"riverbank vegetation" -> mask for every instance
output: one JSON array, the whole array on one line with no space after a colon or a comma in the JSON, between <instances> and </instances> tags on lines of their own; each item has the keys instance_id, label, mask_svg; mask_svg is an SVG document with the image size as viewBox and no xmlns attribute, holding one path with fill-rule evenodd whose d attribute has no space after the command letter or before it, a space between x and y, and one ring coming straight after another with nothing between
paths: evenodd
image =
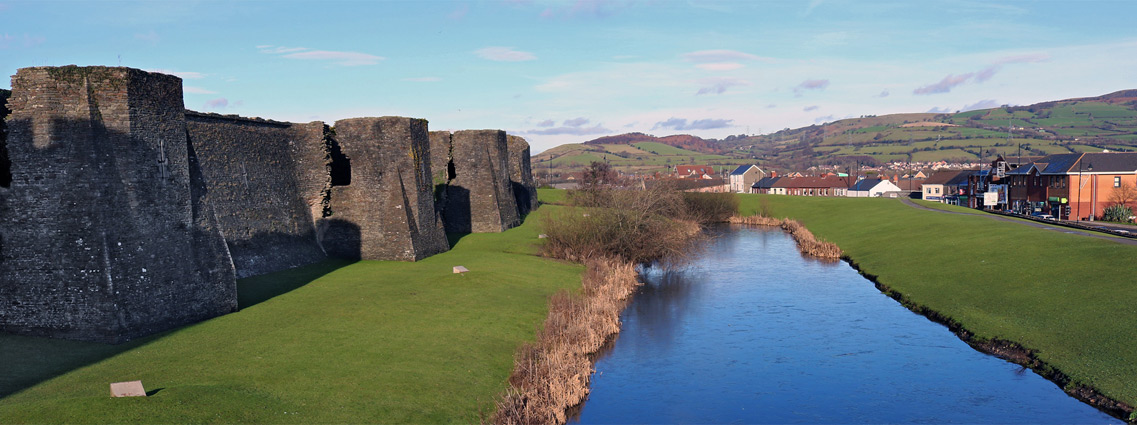
<instances>
[{"instance_id":1,"label":"riverbank vegetation","mask_svg":"<svg viewBox=\"0 0 1137 425\"><path fill-rule=\"evenodd\" d=\"M558 208L546 206L533 213L522 226L499 234L472 234L462 237L452 250L414 263L374 261L326 263L238 281L241 311L191 326L117 346L5 335L0 335L0 423L476 423L488 420L495 410L495 399L506 390L517 347L534 338L537 327L547 316L551 295L564 290L579 291L583 266L537 256L540 215ZM108 383L140 379L151 396L143 398L109 398ZM452 274L452 266L467 266L469 273Z\"/></svg>"},{"instance_id":2,"label":"riverbank vegetation","mask_svg":"<svg viewBox=\"0 0 1137 425\"><path fill-rule=\"evenodd\" d=\"M539 195L543 199L555 199L571 206L547 214L542 221L545 239L542 251L545 256L588 264L580 294L562 292L553 298L548 317L535 342L519 349L509 391L500 401L493 422L499 424L545 424L566 422L566 410L583 402L589 391L594 355L619 329L619 314L637 286L636 265L654 262L675 263L692 250L692 243L701 236L701 224L724 221L738 210L738 200L733 194L695 194L679 192L664 186L642 191L594 186L587 189L565 193L542 190Z\"/></svg>"},{"instance_id":3,"label":"riverbank vegetation","mask_svg":"<svg viewBox=\"0 0 1137 425\"><path fill-rule=\"evenodd\" d=\"M817 239L811 232L797 221L787 218L780 219L763 215L751 215L749 216L733 216L729 219L729 223L779 227L792 236L802 254L816 258L835 261L840 259L842 255L840 248L834 243Z\"/></svg>"},{"instance_id":4,"label":"riverbank vegetation","mask_svg":"<svg viewBox=\"0 0 1137 425\"><path fill-rule=\"evenodd\" d=\"M993 220L981 214L950 214L913 208L893 199L816 198L741 194L741 212L750 216L764 210L768 216L797 219L818 235L837 244L856 267L914 310L942 320L971 342L1032 367L1082 399L1093 399L1095 390L1123 405L1103 404L1102 408L1123 417L1137 402L1137 326L1137 285L1133 285L1137 270L1137 247L1107 240L1030 227L1018 223Z\"/></svg>"}]
</instances>

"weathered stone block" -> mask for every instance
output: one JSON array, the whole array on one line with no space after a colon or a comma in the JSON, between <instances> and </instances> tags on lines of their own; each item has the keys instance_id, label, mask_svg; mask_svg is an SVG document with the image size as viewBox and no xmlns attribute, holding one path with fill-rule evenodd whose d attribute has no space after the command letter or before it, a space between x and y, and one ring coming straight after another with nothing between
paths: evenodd
<instances>
[{"instance_id":1,"label":"weathered stone block","mask_svg":"<svg viewBox=\"0 0 1137 425\"><path fill-rule=\"evenodd\" d=\"M237 308L234 269L211 206L206 200L204 178L187 142L181 79L127 68L70 67L23 68L13 77L7 147L11 162L11 187L0 187L0 330L15 333L108 342L119 342L231 312Z\"/></svg>"},{"instance_id":2,"label":"weathered stone block","mask_svg":"<svg viewBox=\"0 0 1137 425\"><path fill-rule=\"evenodd\" d=\"M319 122L297 124L191 112L187 111L187 134L202 167L209 188L208 199L215 209L239 278L263 274L313 263L327 258L317 241L314 221L322 216L325 200L331 187L330 166L331 161L325 141L325 125Z\"/></svg>"},{"instance_id":3,"label":"weathered stone block","mask_svg":"<svg viewBox=\"0 0 1137 425\"><path fill-rule=\"evenodd\" d=\"M447 233L472 233L501 232L518 225L520 221L508 173L508 156L505 132L498 130L467 130L454 133L451 138L451 160L454 170L454 177L447 187L443 215Z\"/></svg>"},{"instance_id":4,"label":"weathered stone block","mask_svg":"<svg viewBox=\"0 0 1137 425\"><path fill-rule=\"evenodd\" d=\"M450 249L435 209L431 171L431 152L426 120L397 117L357 118L337 121L334 126L338 147L350 162L350 184L332 186L328 214L318 221L320 243L330 255L348 258L415 261Z\"/></svg>"},{"instance_id":5,"label":"weathered stone block","mask_svg":"<svg viewBox=\"0 0 1137 425\"><path fill-rule=\"evenodd\" d=\"M530 147L527 141L522 137L513 135L507 135L509 177L520 217L524 217L530 212L536 209L538 205L537 193L531 169Z\"/></svg>"}]
</instances>

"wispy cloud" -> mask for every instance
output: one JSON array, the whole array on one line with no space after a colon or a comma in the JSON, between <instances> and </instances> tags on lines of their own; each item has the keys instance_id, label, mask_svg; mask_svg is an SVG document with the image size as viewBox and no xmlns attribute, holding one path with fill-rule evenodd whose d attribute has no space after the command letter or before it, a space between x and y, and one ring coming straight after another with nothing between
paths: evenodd
<instances>
[{"instance_id":1,"label":"wispy cloud","mask_svg":"<svg viewBox=\"0 0 1137 425\"><path fill-rule=\"evenodd\" d=\"M457 6L448 16L448 18L455 21L459 21L463 19L469 12L469 4L463 3Z\"/></svg>"},{"instance_id":2,"label":"wispy cloud","mask_svg":"<svg viewBox=\"0 0 1137 425\"><path fill-rule=\"evenodd\" d=\"M933 107L926 112L931 113L951 113L952 111L951 109L944 107Z\"/></svg>"},{"instance_id":3,"label":"wispy cloud","mask_svg":"<svg viewBox=\"0 0 1137 425\"><path fill-rule=\"evenodd\" d=\"M923 86L914 90L913 93L917 95L924 95L950 92L953 89L970 81L981 83L985 82L989 80L1002 70L1003 66L1008 64L1029 63L1035 63L1044 62L1050 60L1050 55L1045 53L1035 53L1033 54L1027 54L1007 56L997 59L991 64L977 71L965 73L957 75L951 74L945 77L940 82Z\"/></svg>"},{"instance_id":4,"label":"wispy cloud","mask_svg":"<svg viewBox=\"0 0 1137 425\"><path fill-rule=\"evenodd\" d=\"M582 117L567 119L563 121L562 126L558 127L552 127L556 123L551 119L540 122L536 126L544 128L527 131L526 134L545 135L591 135L612 133L612 131L599 124L589 127L585 127L590 123L590 119Z\"/></svg>"},{"instance_id":5,"label":"wispy cloud","mask_svg":"<svg viewBox=\"0 0 1137 425\"><path fill-rule=\"evenodd\" d=\"M824 90L830 83L828 79L807 79L793 88L794 96L801 96L805 91L814 90Z\"/></svg>"},{"instance_id":6,"label":"wispy cloud","mask_svg":"<svg viewBox=\"0 0 1137 425\"><path fill-rule=\"evenodd\" d=\"M972 104L964 106L961 110L963 112L982 109L989 109L999 107L1000 105L996 100L990 99L986 99Z\"/></svg>"},{"instance_id":7,"label":"wispy cloud","mask_svg":"<svg viewBox=\"0 0 1137 425\"><path fill-rule=\"evenodd\" d=\"M543 18L556 18L560 17L573 18L604 18L614 15L618 10L636 3L634 1L624 0L574 0L566 7L547 7L538 15Z\"/></svg>"},{"instance_id":8,"label":"wispy cloud","mask_svg":"<svg viewBox=\"0 0 1137 425\"><path fill-rule=\"evenodd\" d=\"M680 55L685 61L697 63L731 62L732 61L758 60L763 59L759 56L743 52L732 50L726 50L721 49L717 50L704 50L686 53Z\"/></svg>"},{"instance_id":9,"label":"wispy cloud","mask_svg":"<svg viewBox=\"0 0 1137 425\"><path fill-rule=\"evenodd\" d=\"M806 10L804 12L804 16L809 16L817 7L821 5L823 1L821 0L811 0L807 6Z\"/></svg>"},{"instance_id":10,"label":"wispy cloud","mask_svg":"<svg viewBox=\"0 0 1137 425\"><path fill-rule=\"evenodd\" d=\"M183 86L183 93L198 94L216 94L217 92L198 87L192 86Z\"/></svg>"},{"instance_id":11,"label":"wispy cloud","mask_svg":"<svg viewBox=\"0 0 1137 425\"><path fill-rule=\"evenodd\" d=\"M226 108L229 104L228 99L224 98L217 98L207 101L205 104L206 108L213 109L222 109Z\"/></svg>"},{"instance_id":12,"label":"wispy cloud","mask_svg":"<svg viewBox=\"0 0 1137 425\"><path fill-rule=\"evenodd\" d=\"M889 96L890 94L891 93L887 90L883 90L882 92L877 95L876 95L872 97L879 98L884 98Z\"/></svg>"},{"instance_id":13,"label":"wispy cloud","mask_svg":"<svg viewBox=\"0 0 1137 425\"><path fill-rule=\"evenodd\" d=\"M162 38L153 30L148 31L150 32L144 33L138 33L134 34L134 38L152 45L156 45Z\"/></svg>"},{"instance_id":14,"label":"wispy cloud","mask_svg":"<svg viewBox=\"0 0 1137 425\"><path fill-rule=\"evenodd\" d=\"M582 136L586 135L609 134L613 132L599 124L593 127L558 127L539 130L531 130L527 132L527 134L545 135L573 135Z\"/></svg>"},{"instance_id":15,"label":"wispy cloud","mask_svg":"<svg viewBox=\"0 0 1137 425\"><path fill-rule=\"evenodd\" d=\"M183 79L201 79L207 75L199 72L185 71L177 71L165 69L150 69L146 71L152 72L173 75Z\"/></svg>"},{"instance_id":16,"label":"wispy cloud","mask_svg":"<svg viewBox=\"0 0 1137 425\"><path fill-rule=\"evenodd\" d=\"M707 130L732 127L733 119L701 119L688 122L687 119L671 117L667 120L656 123L651 130L662 129L670 129L678 131L697 130Z\"/></svg>"},{"instance_id":17,"label":"wispy cloud","mask_svg":"<svg viewBox=\"0 0 1137 425\"><path fill-rule=\"evenodd\" d=\"M579 118L565 120L563 123L564 126L571 127L580 127L589 123L590 121L589 119L581 117L577 117Z\"/></svg>"},{"instance_id":18,"label":"wispy cloud","mask_svg":"<svg viewBox=\"0 0 1137 425\"><path fill-rule=\"evenodd\" d=\"M832 121L836 118L833 114L829 115L818 117L814 119L814 123L823 123Z\"/></svg>"},{"instance_id":19,"label":"wispy cloud","mask_svg":"<svg viewBox=\"0 0 1137 425\"><path fill-rule=\"evenodd\" d=\"M948 93L954 88L965 83L974 76L974 73L965 73L967 74L955 75L950 74L937 83L931 84L917 88L913 92L913 94L920 95L925 95L941 93Z\"/></svg>"},{"instance_id":20,"label":"wispy cloud","mask_svg":"<svg viewBox=\"0 0 1137 425\"><path fill-rule=\"evenodd\" d=\"M533 53L516 50L512 47L491 46L485 48L479 49L474 52L477 56L487 60L509 62L529 61L538 59Z\"/></svg>"},{"instance_id":21,"label":"wispy cloud","mask_svg":"<svg viewBox=\"0 0 1137 425\"><path fill-rule=\"evenodd\" d=\"M359 52L343 51L317 50L301 47L289 47L266 45L256 46L262 53L269 54L279 55L284 58L290 59L327 61L342 66L351 66L376 65L380 61L385 60L384 57Z\"/></svg>"},{"instance_id":22,"label":"wispy cloud","mask_svg":"<svg viewBox=\"0 0 1137 425\"><path fill-rule=\"evenodd\" d=\"M720 78L711 78L699 80L698 83L702 86L696 93L696 95L715 94L721 94L731 87L744 86L748 86L753 84L749 81L737 78L722 77Z\"/></svg>"},{"instance_id":23,"label":"wispy cloud","mask_svg":"<svg viewBox=\"0 0 1137 425\"><path fill-rule=\"evenodd\" d=\"M0 36L0 49L6 49L14 47L30 48L42 44L46 41L46 38L41 36L32 36L28 34L24 34L21 36L14 36L6 33Z\"/></svg>"},{"instance_id":24,"label":"wispy cloud","mask_svg":"<svg viewBox=\"0 0 1137 425\"><path fill-rule=\"evenodd\" d=\"M739 63L729 62L719 62L717 63L709 63L696 65L696 67L701 69L715 71L726 71L739 69L745 66Z\"/></svg>"},{"instance_id":25,"label":"wispy cloud","mask_svg":"<svg viewBox=\"0 0 1137 425\"><path fill-rule=\"evenodd\" d=\"M804 112L809 112L814 111L819 109L819 106L815 105L811 105L804 108L803 109Z\"/></svg>"}]
</instances>

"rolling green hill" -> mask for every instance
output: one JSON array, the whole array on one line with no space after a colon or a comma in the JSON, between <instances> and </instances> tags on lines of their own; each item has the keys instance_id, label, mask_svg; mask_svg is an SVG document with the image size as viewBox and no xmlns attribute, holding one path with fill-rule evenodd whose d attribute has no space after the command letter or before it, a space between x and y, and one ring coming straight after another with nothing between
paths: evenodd
<instances>
[{"instance_id":1,"label":"rolling green hill","mask_svg":"<svg viewBox=\"0 0 1137 425\"><path fill-rule=\"evenodd\" d=\"M665 172L670 165L697 164L728 168L743 164L756 163L766 169L802 171L814 166L852 167L858 164L875 165L890 162L912 163L914 169L936 161L959 163L988 162L997 154L1032 156L1074 152L1137 151L1137 90L1125 90L1097 97L1062 100L1023 106L1009 106L950 114L914 113L854 118L756 136L733 136L724 140L704 139L688 135L657 137L640 133L604 137L579 144L563 145L534 156L533 165L539 176L580 171L593 161L605 161L624 173Z\"/></svg>"}]
</instances>

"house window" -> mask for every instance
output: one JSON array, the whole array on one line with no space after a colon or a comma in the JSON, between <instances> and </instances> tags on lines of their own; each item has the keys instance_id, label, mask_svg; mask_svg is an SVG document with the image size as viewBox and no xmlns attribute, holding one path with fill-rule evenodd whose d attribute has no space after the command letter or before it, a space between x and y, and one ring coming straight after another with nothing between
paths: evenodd
<instances>
[{"instance_id":1,"label":"house window","mask_svg":"<svg viewBox=\"0 0 1137 425\"><path fill-rule=\"evenodd\" d=\"M934 189L935 193L936 194L940 194L940 187L939 189L938 187Z\"/></svg>"},{"instance_id":2,"label":"house window","mask_svg":"<svg viewBox=\"0 0 1137 425\"><path fill-rule=\"evenodd\" d=\"M1121 186L1121 177L1119 176L1115 177L1114 178L1114 182L1113 187L1115 187L1116 188Z\"/></svg>"}]
</instances>

